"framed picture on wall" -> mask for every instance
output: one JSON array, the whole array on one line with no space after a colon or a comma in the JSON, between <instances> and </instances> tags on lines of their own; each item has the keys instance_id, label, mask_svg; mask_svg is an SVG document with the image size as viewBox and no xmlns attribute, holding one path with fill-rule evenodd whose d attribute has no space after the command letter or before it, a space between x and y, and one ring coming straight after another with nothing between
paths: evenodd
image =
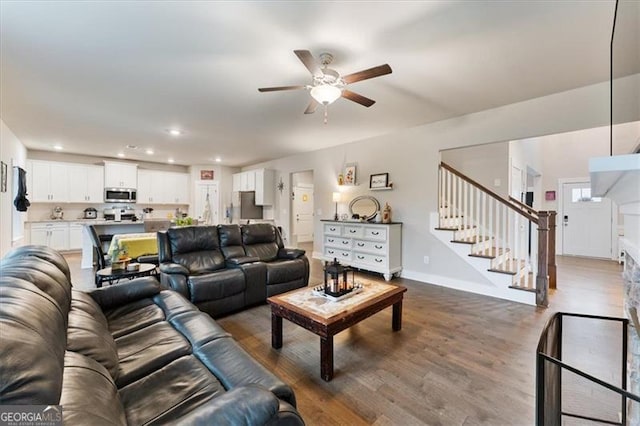
<instances>
[{"instance_id":1,"label":"framed picture on wall","mask_svg":"<svg viewBox=\"0 0 640 426\"><path fill-rule=\"evenodd\" d=\"M214 170L201 170L200 173L200 179L203 180L214 180Z\"/></svg>"},{"instance_id":2,"label":"framed picture on wall","mask_svg":"<svg viewBox=\"0 0 640 426\"><path fill-rule=\"evenodd\" d=\"M355 185L356 183L356 165L355 163L345 164L344 179L344 185Z\"/></svg>"},{"instance_id":3,"label":"framed picture on wall","mask_svg":"<svg viewBox=\"0 0 640 426\"><path fill-rule=\"evenodd\" d=\"M7 168L7 164L3 162L0 162L0 192L7 192L7 172L8 174Z\"/></svg>"},{"instance_id":4,"label":"framed picture on wall","mask_svg":"<svg viewBox=\"0 0 640 426\"><path fill-rule=\"evenodd\" d=\"M370 188L372 189L383 188L387 188L388 186L389 173L380 173L378 174L374 174L370 175Z\"/></svg>"}]
</instances>

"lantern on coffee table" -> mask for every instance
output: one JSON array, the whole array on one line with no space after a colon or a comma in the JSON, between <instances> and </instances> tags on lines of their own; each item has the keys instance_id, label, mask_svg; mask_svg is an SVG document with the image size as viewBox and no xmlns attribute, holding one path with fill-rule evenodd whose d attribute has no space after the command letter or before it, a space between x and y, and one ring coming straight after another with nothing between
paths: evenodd
<instances>
[{"instance_id":1,"label":"lantern on coffee table","mask_svg":"<svg viewBox=\"0 0 640 426\"><path fill-rule=\"evenodd\" d=\"M336 297L341 296L353 290L354 286L354 272L353 268L341 265L334 257L334 261L326 265L324 271L324 293ZM349 272L351 272L351 278L349 281Z\"/></svg>"}]
</instances>

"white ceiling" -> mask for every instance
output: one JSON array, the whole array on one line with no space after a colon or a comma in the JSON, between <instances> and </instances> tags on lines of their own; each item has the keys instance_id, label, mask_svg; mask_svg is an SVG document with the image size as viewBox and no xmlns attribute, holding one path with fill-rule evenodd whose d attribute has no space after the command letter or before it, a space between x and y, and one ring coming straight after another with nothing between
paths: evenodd
<instances>
[{"instance_id":1,"label":"white ceiling","mask_svg":"<svg viewBox=\"0 0 640 426\"><path fill-rule=\"evenodd\" d=\"M220 155L224 165L237 166L359 140L402 129L608 80L609 46L615 1L369 2L1 2L1 117L29 149L52 150L54 144L61 144L66 152L113 157L121 150L131 159L162 162L173 156L177 164L207 164ZM332 66L343 75L388 62L393 69L393 74L353 84L348 88L378 102L369 109L342 98L329 107L329 123L324 126L321 107L314 115L303 115L310 97L307 91L259 93L257 87L309 84L311 75L293 53L293 49L308 49L316 56L327 50L335 56ZM164 131L174 125L185 130L185 135L175 139ZM127 143L141 147L138 151L126 150ZM154 156L145 155L144 148L154 148Z\"/></svg>"}]
</instances>

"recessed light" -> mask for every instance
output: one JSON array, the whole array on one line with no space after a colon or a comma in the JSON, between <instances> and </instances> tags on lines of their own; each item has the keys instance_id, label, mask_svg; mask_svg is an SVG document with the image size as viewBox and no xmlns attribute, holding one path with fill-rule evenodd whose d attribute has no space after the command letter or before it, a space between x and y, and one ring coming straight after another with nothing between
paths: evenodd
<instances>
[{"instance_id":1,"label":"recessed light","mask_svg":"<svg viewBox=\"0 0 640 426\"><path fill-rule=\"evenodd\" d=\"M136 150L138 149L138 146L134 145L126 145L126 147L127 149Z\"/></svg>"},{"instance_id":2,"label":"recessed light","mask_svg":"<svg viewBox=\"0 0 640 426\"><path fill-rule=\"evenodd\" d=\"M166 161L168 161L168 163L173 163L176 161L172 158L170 158Z\"/></svg>"},{"instance_id":3,"label":"recessed light","mask_svg":"<svg viewBox=\"0 0 640 426\"><path fill-rule=\"evenodd\" d=\"M216 157L215 160L216 162L220 162L223 160L219 157Z\"/></svg>"},{"instance_id":4,"label":"recessed light","mask_svg":"<svg viewBox=\"0 0 640 426\"><path fill-rule=\"evenodd\" d=\"M146 154L151 155L155 154L153 153L155 152L151 149L146 149Z\"/></svg>"},{"instance_id":5,"label":"recessed light","mask_svg":"<svg viewBox=\"0 0 640 426\"><path fill-rule=\"evenodd\" d=\"M168 133L173 136L179 136L183 134L184 133L180 130L175 128L171 128L166 130L167 132Z\"/></svg>"},{"instance_id":6,"label":"recessed light","mask_svg":"<svg viewBox=\"0 0 640 426\"><path fill-rule=\"evenodd\" d=\"M125 157L125 154L121 152L120 152L116 155L121 158Z\"/></svg>"},{"instance_id":7,"label":"recessed light","mask_svg":"<svg viewBox=\"0 0 640 426\"><path fill-rule=\"evenodd\" d=\"M54 149L59 151L62 150L63 150L63 146L62 146L58 144L57 144L53 146Z\"/></svg>"}]
</instances>

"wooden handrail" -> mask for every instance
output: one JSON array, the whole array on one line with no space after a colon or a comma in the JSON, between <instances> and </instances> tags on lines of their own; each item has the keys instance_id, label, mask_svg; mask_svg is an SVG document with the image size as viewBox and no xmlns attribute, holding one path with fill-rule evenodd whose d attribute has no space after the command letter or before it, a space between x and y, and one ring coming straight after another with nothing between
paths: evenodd
<instances>
[{"instance_id":1,"label":"wooden handrail","mask_svg":"<svg viewBox=\"0 0 640 426\"><path fill-rule=\"evenodd\" d=\"M531 207L523 203L515 198L511 196L509 196L509 200L517 205L522 209L526 210L530 213L536 216L538 216L538 211L537 211Z\"/></svg>"},{"instance_id":2,"label":"wooden handrail","mask_svg":"<svg viewBox=\"0 0 640 426\"><path fill-rule=\"evenodd\" d=\"M519 214L535 224L539 224L539 219L531 214L527 212L522 211L521 209L491 190L448 165L441 161L440 166L457 176L461 178L470 184L481 190L502 204L506 205L506 206Z\"/></svg>"}]
</instances>

